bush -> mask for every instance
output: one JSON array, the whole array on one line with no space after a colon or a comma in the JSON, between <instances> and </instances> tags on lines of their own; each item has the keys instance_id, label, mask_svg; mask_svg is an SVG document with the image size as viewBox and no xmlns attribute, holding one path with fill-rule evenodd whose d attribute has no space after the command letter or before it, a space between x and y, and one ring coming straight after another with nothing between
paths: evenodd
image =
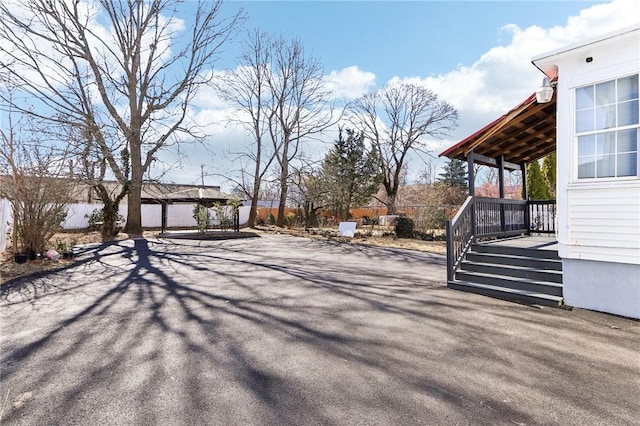
<instances>
[{"instance_id":1,"label":"bush","mask_svg":"<svg viewBox=\"0 0 640 426\"><path fill-rule=\"evenodd\" d=\"M398 238L414 238L414 222L411 218L405 217L398 217L395 221L395 233Z\"/></svg>"},{"instance_id":2,"label":"bush","mask_svg":"<svg viewBox=\"0 0 640 426\"><path fill-rule=\"evenodd\" d=\"M270 212L267 219L267 224L270 225L274 225L276 221L276 220L273 214Z\"/></svg>"},{"instance_id":3,"label":"bush","mask_svg":"<svg viewBox=\"0 0 640 426\"><path fill-rule=\"evenodd\" d=\"M93 210L91 214L85 214L84 218L85 217L88 221L88 229L91 231L102 231L104 223L104 213L102 208L98 208ZM117 220L117 225L121 224L125 222L125 217L118 213ZM120 230L122 226L117 226L117 228L115 231L115 236Z\"/></svg>"},{"instance_id":4,"label":"bush","mask_svg":"<svg viewBox=\"0 0 640 426\"><path fill-rule=\"evenodd\" d=\"M198 204L194 207L193 212L193 218L196 220L198 232L202 234L206 233L208 227L210 222L210 216L209 209L203 205Z\"/></svg>"},{"instance_id":5,"label":"bush","mask_svg":"<svg viewBox=\"0 0 640 426\"><path fill-rule=\"evenodd\" d=\"M295 224L296 220L296 213L292 212L289 212L285 214L284 222L285 226L290 227L291 227Z\"/></svg>"},{"instance_id":6,"label":"bush","mask_svg":"<svg viewBox=\"0 0 640 426\"><path fill-rule=\"evenodd\" d=\"M13 243L20 243L23 253L34 253L42 251L56 232L60 231L67 215L66 205L71 185L62 180L47 176L21 176L20 189L8 193L9 198L12 202L14 211L14 225L17 239ZM16 246L13 251L18 252Z\"/></svg>"}]
</instances>

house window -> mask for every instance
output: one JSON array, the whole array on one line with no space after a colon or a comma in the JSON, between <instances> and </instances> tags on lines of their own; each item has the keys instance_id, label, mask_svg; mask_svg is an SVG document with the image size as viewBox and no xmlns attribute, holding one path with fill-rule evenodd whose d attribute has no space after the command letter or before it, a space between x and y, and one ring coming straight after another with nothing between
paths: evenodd
<instances>
[{"instance_id":1,"label":"house window","mask_svg":"<svg viewBox=\"0 0 640 426\"><path fill-rule=\"evenodd\" d=\"M576 107L575 116L575 129L577 140L578 179L590 179L638 176L638 141L640 132L639 93L638 75L631 76L582 87L576 89L575 94Z\"/></svg>"}]
</instances>

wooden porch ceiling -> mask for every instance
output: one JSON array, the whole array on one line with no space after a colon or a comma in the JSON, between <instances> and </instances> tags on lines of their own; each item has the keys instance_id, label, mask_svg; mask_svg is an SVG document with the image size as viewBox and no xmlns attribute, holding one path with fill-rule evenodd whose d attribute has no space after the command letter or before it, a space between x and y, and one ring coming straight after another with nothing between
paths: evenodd
<instances>
[{"instance_id":1,"label":"wooden porch ceiling","mask_svg":"<svg viewBox=\"0 0 640 426\"><path fill-rule=\"evenodd\" d=\"M555 92L550 103L542 104L537 103L535 94L533 94L518 106L470 136L444 151L439 155L466 161L470 152L494 159L504 155L504 161L517 164L528 163L541 158L556 150L556 97Z\"/></svg>"}]
</instances>

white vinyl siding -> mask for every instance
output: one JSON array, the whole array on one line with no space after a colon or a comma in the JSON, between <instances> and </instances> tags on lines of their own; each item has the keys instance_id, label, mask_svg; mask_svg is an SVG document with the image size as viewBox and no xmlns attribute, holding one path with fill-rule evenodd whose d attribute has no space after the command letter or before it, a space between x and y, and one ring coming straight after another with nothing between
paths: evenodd
<instances>
[{"instance_id":1,"label":"white vinyl siding","mask_svg":"<svg viewBox=\"0 0 640 426\"><path fill-rule=\"evenodd\" d=\"M616 173L620 164L620 177L599 177L578 178L580 164L587 164L587 149L579 153L578 137L639 128L629 123L628 118L638 117L634 113L635 104L620 97L615 98L617 127L596 129L598 122L601 127L613 122L612 101L601 102L601 115L596 109L596 100L592 110L583 114L593 118L593 130L580 129L576 131L576 112L589 110L588 104L578 104L576 89L590 86L594 88L593 95L595 100L595 84L617 80L620 87L632 81L619 81L630 76L637 76L640 71L640 24L596 39L544 55L534 60L535 66L557 76L557 211L559 254L563 262L563 293L566 305L640 318L640 181L637 166L635 176L622 176L625 172L624 155L614 159L619 154L632 154L633 149L625 148L616 135L615 154L612 140L607 147L603 138L602 155L609 154L607 167L614 161ZM595 143L592 163L597 169L599 157L598 147ZM636 156L640 142L639 137L635 148ZM614 99L609 92L609 99Z\"/></svg>"},{"instance_id":2,"label":"white vinyl siding","mask_svg":"<svg viewBox=\"0 0 640 426\"><path fill-rule=\"evenodd\" d=\"M623 187L617 187L610 184L601 188L587 187L572 187L568 194L569 214L568 249L567 258L600 260L636 264L640 264L640 184L629 184Z\"/></svg>"}]
</instances>

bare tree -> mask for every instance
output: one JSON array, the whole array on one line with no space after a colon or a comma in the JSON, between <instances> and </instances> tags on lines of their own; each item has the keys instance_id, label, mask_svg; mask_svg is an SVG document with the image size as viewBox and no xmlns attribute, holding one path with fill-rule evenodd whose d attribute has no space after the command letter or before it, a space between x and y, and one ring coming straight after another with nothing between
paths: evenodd
<instances>
[{"instance_id":1,"label":"bare tree","mask_svg":"<svg viewBox=\"0 0 640 426\"><path fill-rule=\"evenodd\" d=\"M39 102L34 108L26 103L15 103L16 107L42 119L62 124L86 126L91 132L114 176L123 185L127 185L128 203L127 233L141 235L141 189L145 175L149 172L158 152L188 137L195 138L201 136L187 117L188 108L199 87L208 83L212 75L208 73L222 44L230 37L242 17L241 11L227 19L220 17L221 1L200 1L195 4L176 0L100 0L90 3L41 0L15 0L0 3L0 67L9 71L26 96ZM119 137L126 144L130 163L130 177L125 174L117 155L99 134L106 127L116 129ZM193 25L187 27L179 17L180 12L192 17Z\"/></svg>"},{"instance_id":2,"label":"bare tree","mask_svg":"<svg viewBox=\"0 0 640 426\"><path fill-rule=\"evenodd\" d=\"M266 106L269 134L279 169L280 196L276 226L283 226L288 189L291 161L300 155L303 141L327 129L337 123L342 116L342 112L336 113L331 101L332 97L324 81L322 67L318 60L305 54L302 44L298 40L288 41L281 38L274 40L269 46L272 52L267 84L270 91L271 104Z\"/></svg>"},{"instance_id":3,"label":"bare tree","mask_svg":"<svg viewBox=\"0 0 640 426\"><path fill-rule=\"evenodd\" d=\"M43 132L36 128L28 120L24 122L24 115L14 122L14 112L9 108L5 111L7 119L6 129L0 129L0 198L8 199L11 204L13 213L12 240L13 252L17 253L21 251L32 255L43 250L55 233L60 230L67 214L67 205L71 200L74 185L64 174L66 153L46 144L42 139Z\"/></svg>"},{"instance_id":4,"label":"bare tree","mask_svg":"<svg viewBox=\"0 0 640 426\"><path fill-rule=\"evenodd\" d=\"M354 127L363 132L380 158L383 177L382 181L386 194L385 200L381 200L387 206L388 214L395 214L396 199L401 182L403 168L411 151L428 153L426 137L441 138L456 127L457 111L448 103L439 99L433 91L414 84L399 84L386 87L377 92L367 94L355 102L353 120Z\"/></svg>"},{"instance_id":5,"label":"bare tree","mask_svg":"<svg viewBox=\"0 0 640 426\"><path fill-rule=\"evenodd\" d=\"M330 198L330 189L325 178L321 166L316 162L302 161L299 166L293 167L290 179L292 185L291 190L291 197L301 209L304 222L305 230L311 228L317 221L317 212L328 206Z\"/></svg>"},{"instance_id":6,"label":"bare tree","mask_svg":"<svg viewBox=\"0 0 640 426\"><path fill-rule=\"evenodd\" d=\"M425 163L417 178L417 183L421 184L430 185L435 182L436 166L432 160L425 161Z\"/></svg>"},{"instance_id":7,"label":"bare tree","mask_svg":"<svg viewBox=\"0 0 640 426\"><path fill-rule=\"evenodd\" d=\"M240 180L233 180L253 200L248 223L253 224L256 217L258 196L262 185L273 164L277 165L277 175L280 186L280 196L276 225L283 226L285 209L291 174L290 165L302 153L302 142L334 125L343 114L336 114L331 101L331 97L323 78L323 71L319 61L305 54L302 44L298 40L290 41L254 29L247 38L244 51L235 69L228 72L225 79L217 85L223 98L235 105L238 111L234 119L251 132L253 143L246 151L233 153L241 161Z\"/></svg>"},{"instance_id":8,"label":"bare tree","mask_svg":"<svg viewBox=\"0 0 640 426\"><path fill-rule=\"evenodd\" d=\"M218 82L217 87L222 97L237 108L237 113L232 120L238 122L252 134L252 145L242 152L234 152L235 159L241 162L240 179L234 181L244 194L251 199L251 204L248 222L251 227L255 226L259 196L263 180L275 158L275 154L269 141L264 138L268 131L267 108L273 104L267 84L271 70L270 66L272 57L272 40L268 34L255 30L249 34L245 42L245 49L238 61L238 65L235 69L228 71L224 77Z\"/></svg>"},{"instance_id":9,"label":"bare tree","mask_svg":"<svg viewBox=\"0 0 640 426\"><path fill-rule=\"evenodd\" d=\"M118 143L117 138L111 138L108 152L110 156L118 158L116 153L119 153L119 166L125 181L117 187L107 185L106 176L109 168L102 147L107 145L109 138L104 137L110 133L106 128L98 133L93 125L88 124L84 127L73 127L72 132L68 138L74 151L75 166L72 170L74 174L74 180L87 186L95 193L102 204L100 229L103 240L109 240L118 235L120 228L118 223L120 203L128 193L129 185L130 163L128 147L126 143ZM96 142L100 139L101 143Z\"/></svg>"}]
</instances>

